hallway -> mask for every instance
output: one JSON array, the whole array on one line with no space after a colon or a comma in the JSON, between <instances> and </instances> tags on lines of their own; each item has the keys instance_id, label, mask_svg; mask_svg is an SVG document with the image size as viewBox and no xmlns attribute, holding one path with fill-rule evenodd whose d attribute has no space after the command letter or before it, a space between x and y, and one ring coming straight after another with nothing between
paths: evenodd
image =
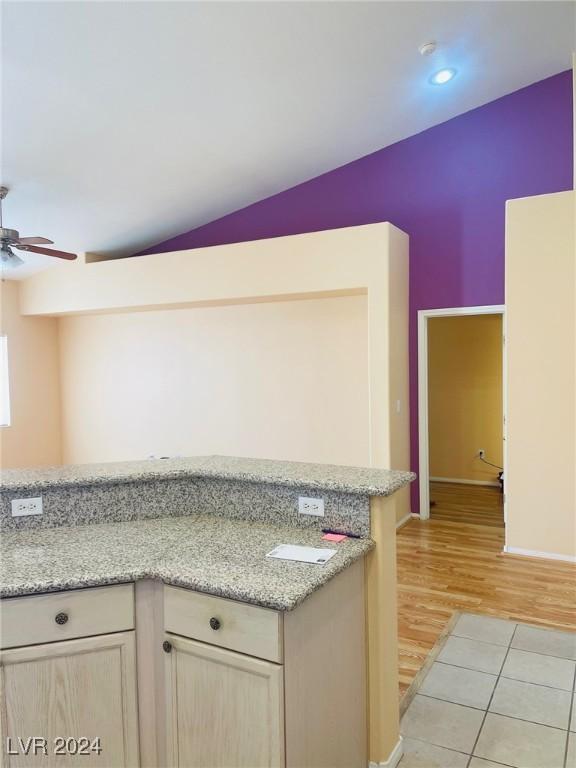
<instances>
[{"instance_id":1,"label":"hallway","mask_svg":"<svg viewBox=\"0 0 576 768\"><path fill-rule=\"evenodd\" d=\"M504 528L503 495L499 488L487 486L469 485L460 483L430 482L431 516L432 520L459 523L469 523Z\"/></svg>"}]
</instances>

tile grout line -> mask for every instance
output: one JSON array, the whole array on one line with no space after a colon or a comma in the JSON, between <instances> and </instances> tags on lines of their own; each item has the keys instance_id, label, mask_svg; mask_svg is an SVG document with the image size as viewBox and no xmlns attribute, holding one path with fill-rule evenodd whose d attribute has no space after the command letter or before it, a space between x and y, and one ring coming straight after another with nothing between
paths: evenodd
<instances>
[{"instance_id":1,"label":"tile grout line","mask_svg":"<svg viewBox=\"0 0 576 768\"><path fill-rule=\"evenodd\" d=\"M454 752L469 758L469 754L467 752L450 747L447 747L433 743L424 739L413 736L409 736L404 738L406 738L417 741L428 746L436 747L440 749L444 749L450 752Z\"/></svg>"},{"instance_id":2,"label":"tile grout line","mask_svg":"<svg viewBox=\"0 0 576 768\"><path fill-rule=\"evenodd\" d=\"M504 648L508 647L509 643L497 643L493 641L476 638L458 634L450 633L449 637L453 637L477 643L488 645L496 646Z\"/></svg>"},{"instance_id":3,"label":"tile grout line","mask_svg":"<svg viewBox=\"0 0 576 768\"><path fill-rule=\"evenodd\" d=\"M459 702L452 701L447 699L443 699L437 696L433 696L428 694L422 693L418 693L417 695L437 701L439 701L456 706L461 707L468 709L472 709L476 711L484 712L485 710L483 707L466 704Z\"/></svg>"},{"instance_id":4,"label":"tile grout line","mask_svg":"<svg viewBox=\"0 0 576 768\"><path fill-rule=\"evenodd\" d=\"M563 764L564 768L570 768L567 765L568 753L570 741L570 728L572 720L572 716L574 708L574 698L576 694L576 669L573 675L572 692L572 696L569 710L567 732L566 742L565 747Z\"/></svg>"},{"instance_id":5,"label":"tile grout line","mask_svg":"<svg viewBox=\"0 0 576 768\"><path fill-rule=\"evenodd\" d=\"M565 728L537 721L502 713L500 712L492 711L489 713L512 720L518 720L518 721L558 731L564 732L568 729ZM487 712L487 710L482 707L466 704L464 704L447 699L443 699L437 696L433 696L429 694L419 693L418 695L427 698L467 708L482 712ZM490 699L488 706L491 704L492 697L495 691L495 688ZM510 680L510 678L501 677L504 680ZM570 695L571 695L571 692L567 691L562 691ZM524 682L522 681L513 681L516 682ZM550 689L553 690L561 690L559 689Z\"/></svg>"},{"instance_id":6,"label":"tile grout line","mask_svg":"<svg viewBox=\"0 0 576 768\"><path fill-rule=\"evenodd\" d=\"M515 636L518 626L518 624L516 623L512 634L503 660L491 695L486 708L484 712L484 716L471 750L470 757L466 768L469 768L471 762L481 734L488 715L489 709L498 685L501 675L503 669L509 654L513 640Z\"/></svg>"},{"instance_id":7,"label":"tile grout line","mask_svg":"<svg viewBox=\"0 0 576 768\"><path fill-rule=\"evenodd\" d=\"M571 658L564 656L560 656L540 651L529 650L522 648L516 648L511 649L516 650L525 653L539 655L544 656L548 658L552 658L562 660L571 661L576 664L576 659Z\"/></svg>"},{"instance_id":8,"label":"tile grout line","mask_svg":"<svg viewBox=\"0 0 576 768\"><path fill-rule=\"evenodd\" d=\"M543 684L517 678L509 677L506 675L499 675L505 680L509 680L513 682L517 682L526 684L541 688L545 688L551 690L562 692L570 694L571 690L563 688L559 688L555 686ZM515 650L514 648L509 650Z\"/></svg>"},{"instance_id":9,"label":"tile grout line","mask_svg":"<svg viewBox=\"0 0 576 768\"><path fill-rule=\"evenodd\" d=\"M558 691L562 691L567 693L571 693L571 689L558 688L558 687L541 683L537 683L517 678L509 677L500 673L488 672L476 668L466 667L455 663L436 660L434 663L441 664L445 666L450 666L459 669L463 669L482 674L505 679L526 684ZM417 695L425 695L418 691ZM511 648L508 650L519 650L517 649ZM557 659L562 657L553 657ZM502 648L505 646L497 646Z\"/></svg>"},{"instance_id":10,"label":"tile grout line","mask_svg":"<svg viewBox=\"0 0 576 768\"><path fill-rule=\"evenodd\" d=\"M535 654L557 659L566 660L576 663L576 659L564 656L561 656L541 651L530 650L516 647L511 650L517 650L526 653ZM502 647L510 647L505 645L492 642L485 640L480 640L476 638L472 638L461 635L455 635L450 633L449 637L456 637L460 639L467 640L487 645ZM550 629L541 631L558 631ZM516 626L522 623L520 622Z\"/></svg>"},{"instance_id":11,"label":"tile grout line","mask_svg":"<svg viewBox=\"0 0 576 768\"><path fill-rule=\"evenodd\" d=\"M434 660L436 664L440 664L447 667L452 667L458 669L464 669L472 672L478 674L485 675L493 677L497 677L497 673L493 672L489 672L480 669L462 666L462 665L452 662ZM498 647L503 647L502 645Z\"/></svg>"}]
</instances>

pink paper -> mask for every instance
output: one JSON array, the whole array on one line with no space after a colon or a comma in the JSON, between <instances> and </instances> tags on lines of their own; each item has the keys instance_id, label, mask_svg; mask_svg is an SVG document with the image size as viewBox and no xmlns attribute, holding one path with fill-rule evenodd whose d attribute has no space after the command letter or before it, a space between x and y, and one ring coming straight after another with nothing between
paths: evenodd
<instances>
[{"instance_id":1,"label":"pink paper","mask_svg":"<svg viewBox=\"0 0 576 768\"><path fill-rule=\"evenodd\" d=\"M341 534L325 533L322 538L325 540L335 542L340 542L346 539L348 537L345 535Z\"/></svg>"}]
</instances>

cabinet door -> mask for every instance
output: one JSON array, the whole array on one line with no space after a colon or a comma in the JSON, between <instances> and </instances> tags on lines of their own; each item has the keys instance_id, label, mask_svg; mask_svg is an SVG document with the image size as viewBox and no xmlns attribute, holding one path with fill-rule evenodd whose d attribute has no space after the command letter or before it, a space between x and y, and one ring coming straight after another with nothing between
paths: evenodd
<instances>
[{"instance_id":1,"label":"cabinet door","mask_svg":"<svg viewBox=\"0 0 576 768\"><path fill-rule=\"evenodd\" d=\"M10 768L29 768L33 766L98 766L102 768L120 768L138 766L138 748L134 632L114 634L7 650L0 654L2 745L2 764ZM99 738L101 753L84 746L83 738L96 747L94 740ZM61 745L59 739L64 740L63 754L55 754ZM84 754L65 754L79 750Z\"/></svg>"},{"instance_id":2,"label":"cabinet door","mask_svg":"<svg viewBox=\"0 0 576 768\"><path fill-rule=\"evenodd\" d=\"M167 714L167 764L180 768L280 768L284 764L283 704L283 669L280 665L168 634L171 650L166 654Z\"/></svg>"}]
</instances>

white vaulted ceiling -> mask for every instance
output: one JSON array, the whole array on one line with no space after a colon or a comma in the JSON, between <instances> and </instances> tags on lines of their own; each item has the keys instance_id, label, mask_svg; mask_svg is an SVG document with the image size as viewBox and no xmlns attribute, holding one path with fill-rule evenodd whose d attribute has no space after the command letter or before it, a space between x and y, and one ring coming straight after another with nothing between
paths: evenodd
<instances>
[{"instance_id":1,"label":"white vaulted ceiling","mask_svg":"<svg viewBox=\"0 0 576 768\"><path fill-rule=\"evenodd\" d=\"M570 53L576 46L574 2L442 2L424 2L3 2L3 160L2 181L12 188L5 206L5 224L24 234L50 236L60 249L124 255L206 222L331 169L531 83L571 67ZM428 75L444 64L458 67L458 78L443 88L429 86ZM420 57L417 46L433 38L441 44L433 59Z\"/></svg>"}]
</instances>

